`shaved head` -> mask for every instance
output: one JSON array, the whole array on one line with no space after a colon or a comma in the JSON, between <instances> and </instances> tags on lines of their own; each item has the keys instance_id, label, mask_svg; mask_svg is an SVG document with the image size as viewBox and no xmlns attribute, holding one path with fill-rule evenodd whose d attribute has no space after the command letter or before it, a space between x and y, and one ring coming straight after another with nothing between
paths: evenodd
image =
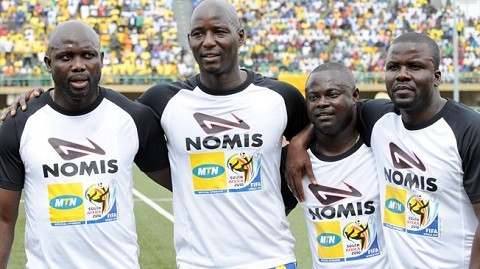
<instances>
[{"instance_id":1,"label":"shaved head","mask_svg":"<svg viewBox=\"0 0 480 269\"><path fill-rule=\"evenodd\" d=\"M193 21L199 16L211 12L220 11L227 16L228 22L236 28L240 28L241 24L237 14L236 8L230 3L224 0L205 0L200 3L194 10L192 14L191 25L192 27Z\"/></svg>"},{"instance_id":2,"label":"shaved head","mask_svg":"<svg viewBox=\"0 0 480 269\"><path fill-rule=\"evenodd\" d=\"M68 21L58 24L52 33L50 34L47 51L47 54L50 55L53 50L57 50L62 45L60 44L66 40L72 43L88 40L96 49L100 50L100 42L99 38L97 34L92 27L85 23L80 21Z\"/></svg>"}]
</instances>

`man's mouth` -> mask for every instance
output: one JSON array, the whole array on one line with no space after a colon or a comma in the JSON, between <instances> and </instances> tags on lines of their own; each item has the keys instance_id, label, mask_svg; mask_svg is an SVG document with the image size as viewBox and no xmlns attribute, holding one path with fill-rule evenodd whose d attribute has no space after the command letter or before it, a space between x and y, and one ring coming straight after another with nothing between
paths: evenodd
<instances>
[{"instance_id":1,"label":"man's mouth","mask_svg":"<svg viewBox=\"0 0 480 269\"><path fill-rule=\"evenodd\" d=\"M75 88L80 88L78 89L85 88L88 84L88 78L83 76L77 76L79 77L74 77L70 79L70 81L71 85Z\"/></svg>"}]
</instances>

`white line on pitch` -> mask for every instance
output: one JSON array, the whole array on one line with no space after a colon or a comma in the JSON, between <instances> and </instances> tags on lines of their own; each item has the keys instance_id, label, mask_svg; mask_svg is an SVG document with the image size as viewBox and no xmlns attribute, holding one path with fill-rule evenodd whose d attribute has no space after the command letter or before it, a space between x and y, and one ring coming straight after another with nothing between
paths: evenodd
<instances>
[{"instance_id":1,"label":"white line on pitch","mask_svg":"<svg viewBox=\"0 0 480 269\"><path fill-rule=\"evenodd\" d=\"M144 195L138 191L134 188L133 190L133 194L155 210L166 218L172 222L174 222L174 218L173 215L168 212L161 207L149 198Z\"/></svg>"}]
</instances>

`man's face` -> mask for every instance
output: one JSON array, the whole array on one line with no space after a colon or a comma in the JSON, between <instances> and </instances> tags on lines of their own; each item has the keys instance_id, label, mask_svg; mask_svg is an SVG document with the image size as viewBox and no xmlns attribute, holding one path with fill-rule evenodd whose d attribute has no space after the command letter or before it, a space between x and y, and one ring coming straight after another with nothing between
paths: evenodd
<instances>
[{"instance_id":1,"label":"man's face","mask_svg":"<svg viewBox=\"0 0 480 269\"><path fill-rule=\"evenodd\" d=\"M101 69L103 66L103 55L89 38L79 38L83 36L72 34L71 37L67 34L55 43L54 48L50 51L49 56L45 56L45 62L55 84L56 91L59 91L61 98L71 99L69 101L83 101L87 99L95 100L97 94L101 75Z\"/></svg>"},{"instance_id":2,"label":"man's face","mask_svg":"<svg viewBox=\"0 0 480 269\"><path fill-rule=\"evenodd\" d=\"M386 85L388 94L398 108L406 110L413 110L420 109L427 106L431 102L435 88L439 86L441 79L441 75L439 71L435 69L433 59L429 48L426 44L420 43L405 42L392 44L388 51L386 59Z\"/></svg>"},{"instance_id":3,"label":"man's face","mask_svg":"<svg viewBox=\"0 0 480 269\"><path fill-rule=\"evenodd\" d=\"M355 105L358 100L358 91L351 83L347 83L348 79L339 71L333 70L328 70L313 73L309 78L306 85L306 101L309 118L313 125L316 131L328 136L334 136L339 134L346 129L348 125L352 122L354 115Z\"/></svg>"},{"instance_id":4,"label":"man's face","mask_svg":"<svg viewBox=\"0 0 480 269\"><path fill-rule=\"evenodd\" d=\"M199 66L201 73L205 73L214 75L218 75L231 72L238 64L238 48L244 38L244 33L243 29L237 29L228 14L218 7L212 6L212 8L203 8L194 13L191 25L191 30L188 36L189 44L195 59Z\"/></svg>"}]
</instances>

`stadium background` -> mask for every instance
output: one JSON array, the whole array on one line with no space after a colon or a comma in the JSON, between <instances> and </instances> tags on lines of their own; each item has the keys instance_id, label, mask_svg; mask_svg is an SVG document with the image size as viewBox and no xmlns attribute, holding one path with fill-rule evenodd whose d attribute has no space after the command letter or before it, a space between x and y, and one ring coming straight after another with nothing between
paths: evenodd
<instances>
[{"instance_id":1,"label":"stadium background","mask_svg":"<svg viewBox=\"0 0 480 269\"><path fill-rule=\"evenodd\" d=\"M378 1L356 0L329 1L325 0L274 1L260 0L230 0L237 8L247 34L247 40L240 50L241 65L259 72L267 76L290 82L303 91L306 74L325 61L339 61L351 68L355 75L363 97L372 98L379 92L384 91L383 70L385 48L395 37L406 31L422 31L437 41L441 49L442 95L452 97L454 71L453 58L453 33L456 28L459 38L459 61L460 101L471 106L480 106L480 0L457 0L455 9L458 23L454 26L454 11L451 0L382 0ZM37 86L49 87L52 83L43 63L43 59L48 35L57 23L70 19L80 19L90 24L100 36L102 48L105 54L102 84L121 92L133 99L154 83L185 78L196 73L197 69L186 40L191 12L200 0L0 0L0 107L11 101L15 94Z\"/></svg>"},{"instance_id":2,"label":"stadium background","mask_svg":"<svg viewBox=\"0 0 480 269\"><path fill-rule=\"evenodd\" d=\"M290 82L303 92L306 75L316 66L326 61L337 61L345 63L354 73L363 98L372 98L385 90L383 69L386 46L397 36L406 31L418 31L426 33L437 41L441 51L442 95L452 98L454 76L453 53L453 39L455 30L458 34L460 101L474 107L480 107L480 0L456 0L458 22L455 26L452 2L445 0L382 0L378 1L356 0L329 1L303 0L294 1L282 0L271 1L263 0L228 0L236 6L247 34L247 40L240 50L241 66L252 69L267 76ZM150 86L159 82L182 79L198 72L186 41L191 11L198 4L197 0L0 0L0 107L5 106L20 92L39 86L46 88L52 85L43 63L43 59L48 35L59 22L71 19L80 19L91 25L100 35L102 50L105 54L102 84L121 92L133 100ZM135 207L141 252L140 259L142 268L175 268L172 232L171 194L151 182L140 172L135 173L136 200ZM300 268L309 268L311 260L302 213L297 207L289 217L292 230L297 240L296 252ZM9 268L24 268L23 231L25 216L22 208L17 225L16 237Z\"/></svg>"}]
</instances>

